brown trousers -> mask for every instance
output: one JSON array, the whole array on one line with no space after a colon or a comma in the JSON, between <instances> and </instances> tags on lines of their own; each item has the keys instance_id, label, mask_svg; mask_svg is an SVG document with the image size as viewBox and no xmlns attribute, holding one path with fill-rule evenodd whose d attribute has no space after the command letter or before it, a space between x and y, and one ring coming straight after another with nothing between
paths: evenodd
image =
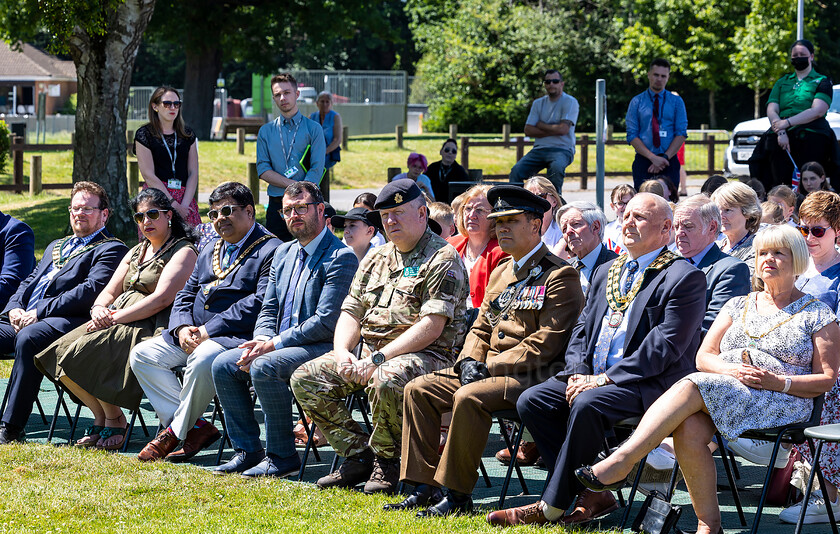
<instances>
[{"instance_id":1,"label":"brown trousers","mask_svg":"<svg viewBox=\"0 0 840 534\"><path fill-rule=\"evenodd\" d=\"M478 469L492 423L491 413L498 410L515 409L515 403L504 399L506 377L494 377L462 386L451 367L415 378L405 387L403 410L401 480L415 485L420 483L446 487L457 492L471 494L478 478ZM447 440L442 456L438 454L439 444L441 415L451 411L453 415Z\"/></svg>"}]
</instances>

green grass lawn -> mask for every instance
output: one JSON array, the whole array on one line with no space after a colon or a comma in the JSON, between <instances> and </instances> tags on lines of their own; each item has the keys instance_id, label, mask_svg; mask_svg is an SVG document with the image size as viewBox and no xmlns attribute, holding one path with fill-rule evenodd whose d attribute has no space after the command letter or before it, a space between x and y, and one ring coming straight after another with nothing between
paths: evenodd
<instances>
[{"instance_id":1,"label":"green grass lawn","mask_svg":"<svg viewBox=\"0 0 840 534\"><path fill-rule=\"evenodd\" d=\"M473 516L419 521L409 512L383 512L382 504L396 501L394 497L374 496L343 490L320 491L312 484L267 479L247 480L240 477L220 477L195 466L166 463L142 464L133 458L117 454L38 444L4 446L0 450L0 532L257 532L362 534L381 533L501 532L487 524L481 511ZM533 528L524 525L504 532L534 532ZM581 532L557 527L553 532Z\"/></svg>"}]
</instances>

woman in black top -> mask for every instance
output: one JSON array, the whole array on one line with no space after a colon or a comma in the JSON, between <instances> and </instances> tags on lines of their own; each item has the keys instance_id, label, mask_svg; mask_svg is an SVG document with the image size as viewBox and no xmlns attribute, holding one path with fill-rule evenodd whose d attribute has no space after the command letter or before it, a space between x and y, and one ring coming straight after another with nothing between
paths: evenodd
<instances>
[{"instance_id":1,"label":"woman in black top","mask_svg":"<svg viewBox=\"0 0 840 534\"><path fill-rule=\"evenodd\" d=\"M443 144L440 151L441 160L430 164L425 174L429 177L436 200L447 203L450 201L449 194L449 182L463 182L470 181L467 171L460 164L455 161L457 153L457 142L453 139L447 139Z\"/></svg>"},{"instance_id":2,"label":"woman in black top","mask_svg":"<svg viewBox=\"0 0 840 534\"><path fill-rule=\"evenodd\" d=\"M145 181L145 187L152 187L161 190L171 201L172 206L193 228L201 223L197 203L195 199L198 181L198 158L196 137L192 130L186 127L180 114L181 100L178 91L171 87L163 86L156 89L153 93L149 103L149 123L141 127L135 134L135 151L140 171Z\"/></svg>"}]
</instances>

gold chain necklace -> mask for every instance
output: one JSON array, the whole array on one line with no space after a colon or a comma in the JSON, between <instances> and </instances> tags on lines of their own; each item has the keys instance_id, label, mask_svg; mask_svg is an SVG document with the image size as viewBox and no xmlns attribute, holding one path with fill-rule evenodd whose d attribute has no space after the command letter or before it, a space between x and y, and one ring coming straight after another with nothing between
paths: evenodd
<instances>
[{"instance_id":1,"label":"gold chain necklace","mask_svg":"<svg viewBox=\"0 0 840 534\"><path fill-rule=\"evenodd\" d=\"M756 348L759 340L786 323L793 319L795 315L802 311L812 303L816 302L819 299L813 298L806 302L798 309L787 318L769 329L760 335L754 336L748 331L746 317L748 305L745 305L742 314L742 321L744 332L750 340L748 343L749 347ZM755 304L757 314L758 293L756 293Z\"/></svg>"},{"instance_id":2,"label":"gold chain necklace","mask_svg":"<svg viewBox=\"0 0 840 534\"><path fill-rule=\"evenodd\" d=\"M648 271L657 271L661 270L682 257L665 248L642 273L626 296L621 294L620 285L620 277L623 266L628 262L629 255L625 254L616 259L608 270L608 283L606 289L606 296L609 307L615 312L623 313L628 307L640 290Z\"/></svg>"},{"instance_id":3,"label":"gold chain necklace","mask_svg":"<svg viewBox=\"0 0 840 534\"><path fill-rule=\"evenodd\" d=\"M89 244L75 250L66 258L61 258L61 251L65 243L69 240L74 238L76 236L67 236L59 241L53 248L52 253L52 260L54 268L60 269L70 260L102 244L112 241L119 241L117 238L111 237L89 243Z\"/></svg>"},{"instance_id":4,"label":"gold chain necklace","mask_svg":"<svg viewBox=\"0 0 840 534\"><path fill-rule=\"evenodd\" d=\"M220 284L248 255L257 245L272 238L272 235L264 235L255 241L239 255L233 263L226 269L221 269L222 245L225 241L220 238L216 243L214 249L212 267L216 280L206 285L203 289L205 295L209 293L210 289Z\"/></svg>"}]
</instances>

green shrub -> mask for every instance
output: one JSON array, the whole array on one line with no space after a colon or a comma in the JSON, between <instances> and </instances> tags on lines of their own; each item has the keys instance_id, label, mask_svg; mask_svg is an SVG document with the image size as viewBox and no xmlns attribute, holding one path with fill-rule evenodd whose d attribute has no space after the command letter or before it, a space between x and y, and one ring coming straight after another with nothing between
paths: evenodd
<instances>
[{"instance_id":1,"label":"green shrub","mask_svg":"<svg viewBox=\"0 0 840 534\"><path fill-rule=\"evenodd\" d=\"M6 123L2 120L0 120L0 174L5 173L6 166L10 153L10 144L11 146L10 132Z\"/></svg>"}]
</instances>

